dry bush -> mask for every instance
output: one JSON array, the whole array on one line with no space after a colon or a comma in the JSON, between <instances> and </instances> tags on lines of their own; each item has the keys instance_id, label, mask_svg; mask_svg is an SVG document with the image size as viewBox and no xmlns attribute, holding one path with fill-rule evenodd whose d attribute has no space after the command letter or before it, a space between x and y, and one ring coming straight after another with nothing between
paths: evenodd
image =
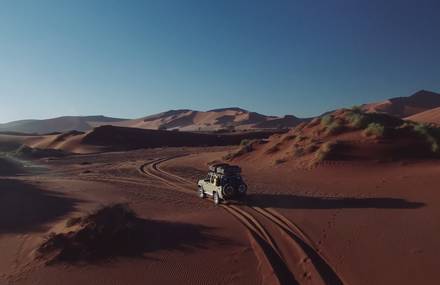
<instances>
[{"instance_id":1,"label":"dry bush","mask_svg":"<svg viewBox=\"0 0 440 285\"><path fill-rule=\"evenodd\" d=\"M385 133L385 126L379 123L370 123L364 131L363 134L368 137L373 136L379 138L383 137Z\"/></svg>"},{"instance_id":2,"label":"dry bush","mask_svg":"<svg viewBox=\"0 0 440 285\"><path fill-rule=\"evenodd\" d=\"M234 152L232 152L223 157L224 160L232 160L247 153L249 153L253 151L254 150L253 145L253 144L257 141L251 140L246 143L248 144L242 145L239 148L239 149Z\"/></svg>"},{"instance_id":3,"label":"dry bush","mask_svg":"<svg viewBox=\"0 0 440 285\"><path fill-rule=\"evenodd\" d=\"M333 142L327 142L321 145L317 152L315 154L315 159L314 157L313 163L317 163L321 162L325 160L328 160L331 156L336 147L339 145L339 142L335 141Z\"/></svg>"},{"instance_id":4,"label":"dry bush","mask_svg":"<svg viewBox=\"0 0 440 285\"><path fill-rule=\"evenodd\" d=\"M423 137L430 146L432 152L435 153L439 153L440 151L440 146L439 148L440 140L440 130L439 128L430 126L426 124L415 124L412 126L414 132Z\"/></svg>"}]
</instances>

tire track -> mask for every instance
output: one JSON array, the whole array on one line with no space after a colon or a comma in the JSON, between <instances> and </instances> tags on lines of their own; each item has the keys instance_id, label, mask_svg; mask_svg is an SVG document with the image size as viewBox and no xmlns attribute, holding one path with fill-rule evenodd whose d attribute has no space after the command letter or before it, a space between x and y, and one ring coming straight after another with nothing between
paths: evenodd
<instances>
[{"instance_id":1,"label":"tire track","mask_svg":"<svg viewBox=\"0 0 440 285\"><path fill-rule=\"evenodd\" d=\"M260 269L262 273L264 284L299 284L291 272L286 266L284 262L280 257L278 252L274 249L273 244L271 244L265 239L267 234L259 223L249 215L244 215L242 210L224 204L219 206L221 207L230 214L244 226L246 227L249 235L251 245L259 262ZM159 164L177 157L172 157L170 158L158 159L144 164L139 168L140 172L146 175L154 177L169 186L176 188L176 190L194 195L196 193L189 184L194 185L194 184L182 178L172 174L168 175L168 173L163 171L158 168L158 164ZM178 184L183 182L188 186L184 187Z\"/></svg>"},{"instance_id":2,"label":"tire track","mask_svg":"<svg viewBox=\"0 0 440 285\"><path fill-rule=\"evenodd\" d=\"M258 258L265 276L271 276L272 282L275 276L279 284L300 284L295 277L294 273L302 277L301 283L314 284L345 284L332 268L324 257L315 249L316 247L310 238L302 231L300 227L273 209L265 209L260 207L240 205L232 205L222 204L221 207L230 214L234 216L239 222L247 228L251 239L251 243ZM160 169L159 164L184 155L179 156L157 159L144 164L138 169L142 174L155 177L162 182L167 185L175 188L182 192L195 195L194 183L184 178ZM268 227L274 227L279 231L277 235L269 234ZM281 245L287 246L288 252L281 251L279 247ZM262 219L270 225L267 227L263 226ZM255 218L260 215L260 219ZM296 260L291 257L296 256Z\"/></svg>"}]
</instances>

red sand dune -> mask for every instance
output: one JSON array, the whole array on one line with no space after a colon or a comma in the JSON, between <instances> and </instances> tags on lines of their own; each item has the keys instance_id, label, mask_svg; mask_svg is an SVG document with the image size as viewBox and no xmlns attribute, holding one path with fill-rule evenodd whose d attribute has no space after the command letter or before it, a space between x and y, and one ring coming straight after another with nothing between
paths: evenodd
<instances>
[{"instance_id":1,"label":"red sand dune","mask_svg":"<svg viewBox=\"0 0 440 285\"><path fill-rule=\"evenodd\" d=\"M111 126L101 126L85 133L76 131L72 131L60 134L37 136L5 135L0 135L0 147L8 148L10 150L23 144L36 149L52 149L61 150L71 153L91 153L107 151L139 149L140 148L170 147L193 146L214 146L237 145L244 139L259 139L266 138L275 133L284 131L255 131L228 133L199 133L175 131L156 130Z\"/></svg>"},{"instance_id":2,"label":"red sand dune","mask_svg":"<svg viewBox=\"0 0 440 285\"><path fill-rule=\"evenodd\" d=\"M65 132L73 130L82 131L86 131L98 126L103 125L111 124L125 120L126 119L113 118L102 116L64 116L62 117L39 120L23 120L0 124L0 131L9 131L27 133L32 133L45 134L55 132Z\"/></svg>"},{"instance_id":3,"label":"red sand dune","mask_svg":"<svg viewBox=\"0 0 440 285\"><path fill-rule=\"evenodd\" d=\"M440 107L432 109L431 109L408 117L404 119L408 120L421 123L429 123L440 124Z\"/></svg>"},{"instance_id":4,"label":"red sand dune","mask_svg":"<svg viewBox=\"0 0 440 285\"><path fill-rule=\"evenodd\" d=\"M181 110L172 110L157 114L137 119L123 119L100 116L68 116L43 120L28 120L16 121L4 124L0 124L0 131L4 131L28 133L46 134L54 132L65 132L73 130L82 131L88 131L98 126L107 125L148 129L177 129L185 131L213 131L225 129L235 129L239 130L250 129L272 129L293 127L305 120L291 115L280 117L264 115L238 108L225 108L207 111Z\"/></svg>"},{"instance_id":5,"label":"red sand dune","mask_svg":"<svg viewBox=\"0 0 440 285\"><path fill-rule=\"evenodd\" d=\"M293 127L304 120L291 116L279 117L271 116L267 116L253 112L238 108L226 108L207 111L181 110L173 110L142 118L122 122L114 125L147 129L177 129L185 131L213 131L223 129L233 128L238 130L249 129L260 129Z\"/></svg>"},{"instance_id":6,"label":"red sand dune","mask_svg":"<svg viewBox=\"0 0 440 285\"><path fill-rule=\"evenodd\" d=\"M269 163L271 165L289 162L308 167L324 161L390 161L406 159L429 159L438 157L438 130L434 128L419 130L413 125L409 125L403 120L385 114L373 113L364 113L347 109L343 109L334 112L322 118L317 118L310 122L301 125L284 134L275 134L266 141L255 141L240 147L237 151L230 154L225 158L237 161L245 160L252 161L257 161L261 164Z\"/></svg>"},{"instance_id":7,"label":"red sand dune","mask_svg":"<svg viewBox=\"0 0 440 285\"><path fill-rule=\"evenodd\" d=\"M412 95L408 97L399 97L393 98L380 102L365 104L361 107L366 111L371 112L378 112L385 113L402 118L410 116L433 108L440 107L440 94L424 90L421 90Z\"/></svg>"},{"instance_id":8,"label":"red sand dune","mask_svg":"<svg viewBox=\"0 0 440 285\"><path fill-rule=\"evenodd\" d=\"M155 130L107 126L103 126L94 129L93 131L86 133L82 139L81 144L86 145L98 146L105 149L122 150L142 148L165 147L198 146L214 146L237 145L244 139L264 138L270 136L274 132L246 132L226 134L214 134L196 133L175 131Z\"/></svg>"}]
</instances>

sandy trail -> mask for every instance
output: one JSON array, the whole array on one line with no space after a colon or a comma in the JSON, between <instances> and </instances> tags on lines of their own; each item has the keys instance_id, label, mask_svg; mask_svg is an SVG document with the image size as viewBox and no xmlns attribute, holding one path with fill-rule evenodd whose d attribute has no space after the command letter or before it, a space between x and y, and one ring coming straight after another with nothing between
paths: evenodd
<instances>
[{"instance_id":1,"label":"sandy trail","mask_svg":"<svg viewBox=\"0 0 440 285\"><path fill-rule=\"evenodd\" d=\"M298 226L281 214L274 210L248 205L227 203L220 206L235 217L249 232L250 243L254 246L255 253L260 263L264 281L273 284L345 284L324 258L320 254L311 240ZM195 195L194 183L184 178L161 169L160 164L182 156L177 156L157 159L144 164L139 168L140 172L148 176L156 178L165 184L185 193Z\"/></svg>"}]
</instances>

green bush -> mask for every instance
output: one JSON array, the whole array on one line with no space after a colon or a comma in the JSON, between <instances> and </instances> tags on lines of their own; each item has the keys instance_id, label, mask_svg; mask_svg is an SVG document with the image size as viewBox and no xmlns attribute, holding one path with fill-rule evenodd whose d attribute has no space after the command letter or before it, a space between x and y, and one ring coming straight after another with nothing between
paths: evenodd
<instances>
[{"instance_id":1,"label":"green bush","mask_svg":"<svg viewBox=\"0 0 440 285\"><path fill-rule=\"evenodd\" d=\"M385 132L385 127L382 125L378 123L370 123L364 131L364 135L367 136L383 137Z\"/></svg>"},{"instance_id":2,"label":"green bush","mask_svg":"<svg viewBox=\"0 0 440 285\"><path fill-rule=\"evenodd\" d=\"M249 139L243 139L242 141L241 139L240 146L248 145L250 142L250 140Z\"/></svg>"},{"instance_id":3,"label":"green bush","mask_svg":"<svg viewBox=\"0 0 440 285\"><path fill-rule=\"evenodd\" d=\"M413 131L425 138L425 140L429 143L431 147L431 151L435 153L439 153L440 151L439 141L440 139L440 129L431 127L429 125L423 124L417 124L413 125Z\"/></svg>"},{"instance_id":4,"label":"green bush","mask_svg":"<svg viewBox=\"0 0 440 285\"><path fill-rule=\"evenodd\" d=\"M353 127L358 129L362 129L364 128L370 123L368 118L365 114L356 112L352 112L347 115L347 117L348 123Z\"/></svg>"}]
</instances>

